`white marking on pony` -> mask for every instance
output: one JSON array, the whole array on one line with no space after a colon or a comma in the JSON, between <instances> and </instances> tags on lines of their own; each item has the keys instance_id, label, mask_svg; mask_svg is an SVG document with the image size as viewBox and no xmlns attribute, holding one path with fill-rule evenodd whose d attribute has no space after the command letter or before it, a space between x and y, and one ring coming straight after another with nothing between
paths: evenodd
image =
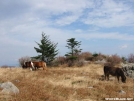
<instances>
[{"instance_id":1,"label":"white marking on pony","mask_svg":"<svg viewBox=\"0 0 134 101\"><path fill-rule=\"evenodd\" d=\"M25 66L25 61L24 64Z\"/></svg>"},{"instance_id":2,"label":"white marking on pony","mask_svg":"<svg viewBox=\"0 0 134 101\"><path fill-rule=\"evenodd\" d=\"M31 65L34 70L35 68L32 61L31 60Z\"/></svg>"},{"instance_id":3,"label":"white marking on pony","mask_svg":"<svg viewBox=\"0 0 134 101\"><path fill-rule=\"evenodd\" d=\"M31 71L34 69L30 68Z\"/></svg>"}]
</instances>

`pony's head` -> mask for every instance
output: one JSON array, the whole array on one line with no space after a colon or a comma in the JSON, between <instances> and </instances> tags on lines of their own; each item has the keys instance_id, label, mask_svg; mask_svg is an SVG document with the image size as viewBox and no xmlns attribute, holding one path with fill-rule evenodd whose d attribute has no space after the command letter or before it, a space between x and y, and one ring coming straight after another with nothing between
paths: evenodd
<instances>
[{"instance_id":1,"label":"pony's head","mask_svg":"<svg viewBox=\"0 0 134 101\"><path fill-rule=\"evenodd\" d=\"M26 63L25 61L22 65L22 68L26 68Z\"/></svg>"},{"instance_id":2,"label":"pony's head","mask_svg":"<svg viewBox=\"0 0 134 101\"><path fill-rule=\"evenodd\" d=\"M122 72L121 79L123 83L126 83L126 75L125 77L123 70Z\"/></svg>"}]
</instances>

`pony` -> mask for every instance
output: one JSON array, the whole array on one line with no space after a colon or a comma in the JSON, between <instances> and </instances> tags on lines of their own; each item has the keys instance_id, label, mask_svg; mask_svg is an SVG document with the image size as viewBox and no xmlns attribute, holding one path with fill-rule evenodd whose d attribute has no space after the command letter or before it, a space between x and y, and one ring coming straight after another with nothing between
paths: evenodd
<instances>
[{"instance_id":1,"label":"pony","mask_svg":"<svg viewBox=\"0 0 134 101\"><path fill-rule=\"evenodd\" d=\"M24 62L24 65L23 63L22 68L30 68L30 70L37 70L37 69L42 67L44 71L45 70L47 69L46 63L43 61L35 61L31 62L33 61L27 61L29 62Z\"/></svg>"},{"instance_id":2,"label":"pony","mask_svg":"<svg viewBox=\"0 0 134 101\"><path fill-rule=\"evenodd\" d=\"M121 81L124 83L126 83L126 75L125 77L124 73L122 69L118 67L108 66L104 66L104 69L105 81L107 77L107 80L109 80L109 75L116 76L117 76L117 79L119 83L119 77L121 77Z\"/></svg>"},{"instance_id":3,"label":"pony","mask_svg":"<svg viewBox=\"0 0 134 101\"><path fill-rule=\"evenodd\" d=\"M47 68L47 66L45 62L44 61L40 61L36 62L38 61L34 61L30 63L34 64L32 66L35 70L39 68L43 68L43 70L46 70Z\"/></svg>"}]
</instances>

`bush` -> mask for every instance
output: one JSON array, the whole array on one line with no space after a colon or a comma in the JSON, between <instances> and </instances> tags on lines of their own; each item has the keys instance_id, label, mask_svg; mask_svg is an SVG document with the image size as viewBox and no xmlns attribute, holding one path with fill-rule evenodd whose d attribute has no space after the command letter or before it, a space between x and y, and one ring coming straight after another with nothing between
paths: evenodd
<instances>
[{"instance_id":1,"label":"bush","mask_svg":"<svg viewBox=\"0 0 134 101\"><path fill-rule=\"evenodd\" d=\"M97 60L101 60L106 59L106 56L103 54L101 53L100 52L96 58Z\"/></svg>"},{"instance_id":2,"label":"bush","mask_svg":"<svg viewBox=\"0 0 134 101\"><path fill-rule=\"evenodd\" d=\"M57 59L52 61L50 66L57 67L59 66L59 61Z\"/></svg>"},{"instance_id":3,"label":"bush","mask_svg":"<svg viewBox=\"0 0 134 101\"><path fill-rule=\"evenodd\" d=\"M116 53L115 55L109 56L107 57L107 61L109 64L109 65L113 66L118 64L123 61L122 60Z\"/></svg>"},{"instance_id":4,"label":"bush","mask_svg":"<svg viewBox=\"0 0 134 101\"><path fill-rule=\"evenodd\" d=\"M74 66L74 61L73 63L70 59L67 63L67 66L70 67Z\"/></svg>"},{"instance_id":5,"label":"bush","mask_svg":"<svg viewBox=\"0 0 134 101\"><path fill-rule=\"evenodd\" d=\"M25 63L23 62L31 61L31 58L27 56L23 57L22 56L19 60L19 63L21 66Z\"/></svg>"},{"instance_id":6,"label":"bush","mask_svg":"<svg viewBox=\"0 0 134 101\"><path fill-rule=\"evenodd\" d=\"M84 52L80 54L79 57L80 61L82 59L89 61L92 61L92 57L93 59L92 54L93 53L88 52Z\"/></svg>"},{"instance_id":7,"label":"bush","mask_svg":"<svg viewBox=\"0 0 134 101\"><path fill-rule=\"evenodd\" d=\"M128 62L130 63L134 63L134 54L130 54L128 57Z\"/></svg>"},{"instance_id":8,"label":"bush","mask_svg":"<svg viewBox=\"0 0 134 101\"><path fill-rule=\"evenodd\" d=\"M81 67L85 65L86 64L83 59L80 60L75 62L75 64L77 67Z\"/></svg>"},{"instance_id":9,"label":"bush","mask_svg":"<svg viewBox=\"0 0 134 101\"><path fill-rule=\"evenodd\" d=\"M122 57L122 62L125 63L126 63L127 59L126 57Z\"/></svg>"},{"instance_id":10,"label":"bush","mask_svg":"<svg viewBox=\"0 0 134 101\"><path fill-rule=\"evenodd\" d=\"M1 66L1 68L8 68L10 66L6 65L2 65L4 66Z\"/></svg>"},{"instance_id":11,"label":"bush","mask_svg":"<svg viewBox=\"0 0 134 101\"><path fill-rule=\"evenodd\" d=\"M56 57L58 58L56 59L59 64L61 65L65 64L66 60L67 59L63 56L58 56L60 57Z\"/></svg>"}]
</instances>

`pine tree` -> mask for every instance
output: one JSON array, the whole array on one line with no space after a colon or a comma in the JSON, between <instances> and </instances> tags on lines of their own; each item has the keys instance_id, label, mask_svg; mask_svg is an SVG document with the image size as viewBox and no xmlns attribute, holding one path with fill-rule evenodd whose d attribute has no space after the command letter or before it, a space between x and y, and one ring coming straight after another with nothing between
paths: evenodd
<instances>
[{"instance_id":1,"label":"pine tree","mask_svg":"<svg viewBox=\"0 0 134 101\"><path fill-rule=\"evenodd\" d=\"M80 53L82 49L79 49L81 44L81 40L80 42L76 41L75 42L75 38L72 38L70 39L67 40L67 44L66 48L67 46L70 50L70 52L64 55L67 56L73 63L73 60L76 60L77 58L78 53Z\"/></svg>"},{"instance_id":2,"label":"pine tree","mask_svg":"<svg viewBox=\"0 0 134 101\"><path fill-rule=\"evenodd\" d=\"M58 54L58 50L56 50L57 44L59 43L54 44L56 43L51 42L48 36L46 35L44 34L46 33L42 33L42 40L41 38L40 43L36 42L39 47L40 48L34 47L34 48L38 54L39 53L41 54L32 58L37 59L44 61L49 65L54 59L57 54Z\"/></svg>"}]
</instances>

